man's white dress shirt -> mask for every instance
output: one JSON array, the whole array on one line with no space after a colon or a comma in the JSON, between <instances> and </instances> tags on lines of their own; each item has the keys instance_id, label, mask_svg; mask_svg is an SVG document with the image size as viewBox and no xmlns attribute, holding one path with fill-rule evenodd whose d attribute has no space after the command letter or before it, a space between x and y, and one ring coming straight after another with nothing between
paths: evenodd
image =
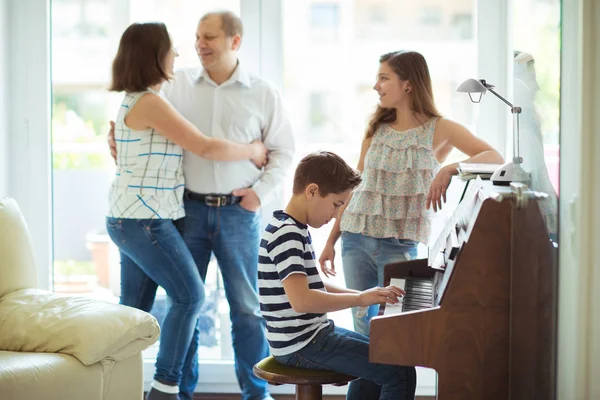
<instances>
[{"instance_id":1,"label":"man's white dress shirt","mask_svg":"<svg viewBox=\"0 0 600 400\"><path fill-rule=\"evenodd\" d=\"M284 109L281 95L273 85L259 77L250 74L239 62L237 67L230 79L220 85L216 84L202 68L183 69L176 72L174 79L164 85L163 90L168 99L179 112L207 136L227 139L243 143L249 143L256 139L261 139L269 151L269 161L264 170L260 170L249 160L233 162L225 162L208 160L184 150L183 165L186 188L191 191L204 194L212 193L229 194L236 189L252 187L264 206L271 200L276 188L282 181L292 161L294 149L294 143L290 123Z\"/></svg>"}]
</instances>

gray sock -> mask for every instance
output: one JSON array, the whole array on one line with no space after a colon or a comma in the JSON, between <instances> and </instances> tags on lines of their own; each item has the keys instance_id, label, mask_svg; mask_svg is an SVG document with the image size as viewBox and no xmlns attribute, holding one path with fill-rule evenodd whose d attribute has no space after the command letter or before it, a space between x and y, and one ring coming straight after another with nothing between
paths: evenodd
<instances>
[{"instance_id":1,"label":"gray sock","mask_svg":"<svg viewBox=\"0 0 600 400\"><path fill-rule=\"evenodd\" d=\"M149 392L147 393L146 400L180 400L179 394L175 393L176 394L171 394L163 392L160 391L155 388L151 388Z\"/></svg>"}]
</instances>

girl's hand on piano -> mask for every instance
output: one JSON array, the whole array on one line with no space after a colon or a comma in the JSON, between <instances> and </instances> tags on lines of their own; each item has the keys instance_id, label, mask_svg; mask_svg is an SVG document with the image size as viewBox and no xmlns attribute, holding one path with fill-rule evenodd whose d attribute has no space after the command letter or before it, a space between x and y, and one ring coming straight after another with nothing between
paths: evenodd
<instances>
[{"instance_id":1,"label":"girl's hand on piano","mask_svg":"<svg viewBox=\"0 0 600 400\"><path fill-rule=\"evenodd\" d=\"M335 255L335 250L333 245L328 242L325 246L323 250L319 259L319 262L321 270L326 277L332 276L336 275L334 263ZM328 267L328 262L330 263L330 267Z\"/></svg>"},{"instance_id":2,"label":"girl's hand on piano","mask_svg":"<svg viewBox=\"0 0 600 400\"><path fill-rule=\"evenodd\" d=\"M401 289L395 286L388 286L384 288L380 287L375 287L362 292L359 295L360 306L364 307L376 304L397 304L399 301L399 297L401 297L406 293Z\"/></svg>"},{"instance_id":3,"label":"girl's hand on piano","mask_svg":"<svg viewBox=\"0 0 600 400\"><path fill-rule=\"evenodd\" d=\"M435 212L441 210L442 204L446 202L446 192L449 185L452 177L454 173L450 168L443 167L436 175L431 185L426 201L426 207L428 210L431 206Z\"/></svg>"}]
</instances>

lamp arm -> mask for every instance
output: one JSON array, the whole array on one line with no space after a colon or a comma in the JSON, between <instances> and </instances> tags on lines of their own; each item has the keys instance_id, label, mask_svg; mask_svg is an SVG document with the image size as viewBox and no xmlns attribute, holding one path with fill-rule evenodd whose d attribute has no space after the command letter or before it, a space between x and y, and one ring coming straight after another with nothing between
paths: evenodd
<instances>
[{"instance_id":1,"label":"lamp arm","mask_svg":"<svg viewBox=\"0 0 600 400\"><path fill-rule=\"evenodd\" d=\"M513 105L504 98L497 93L492 89L488 87L487 86L487 90L488 90L497 97L510 107L513 108Z\"/></svg>"},{"instance_id":2,"label":"lamp arm","mask_svg":"<svg viewBox=\"0 0 600 400\"><path fill-rule=\"evenodd\" d=\"M521 112L521 107L515 106L508 101L497 93L487 84L483 83L490 92L510 107L511 107L511 112L513 115L516 114L516 126L514 120L514 115L513 118L513 160L514 164L522 164L522 159L520 156L520 142L519 144L520 136L519 115Z\"/></svg>"},{"instance_id":3,"label":"lamp arm","mask_svg":"<svg viewBox=\"0 0 600 400\"><path fill-rule=\"evenodd\" d=\"M520 154L520 134L519 117L522 111L521 107L517 106L512 106L511 111L513 115L513 162L516 164L521 164L523 160ZM516 115L516 125L515 127L514 119Z\"/></svg>"}]
</instances>

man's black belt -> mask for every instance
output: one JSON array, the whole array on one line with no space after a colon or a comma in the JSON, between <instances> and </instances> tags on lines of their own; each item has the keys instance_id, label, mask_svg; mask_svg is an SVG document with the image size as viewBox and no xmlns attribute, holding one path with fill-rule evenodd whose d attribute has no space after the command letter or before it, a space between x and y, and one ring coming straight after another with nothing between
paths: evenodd
<instances>
[{"instance_id":1,"label":"man's black belt","mask_svg":"<svg viewBox=\"0 0 600 400\"><path fill-rule=\"evenodd\" d=\"M238 196L234 196L230 194L227 195L223 194L202 194L193 192L186 189L184 193L184 198L202 202L206 205L212 207L218 207L230 205L235 204L240 202L242 197Z\"/></svg>"}]
</instances>

